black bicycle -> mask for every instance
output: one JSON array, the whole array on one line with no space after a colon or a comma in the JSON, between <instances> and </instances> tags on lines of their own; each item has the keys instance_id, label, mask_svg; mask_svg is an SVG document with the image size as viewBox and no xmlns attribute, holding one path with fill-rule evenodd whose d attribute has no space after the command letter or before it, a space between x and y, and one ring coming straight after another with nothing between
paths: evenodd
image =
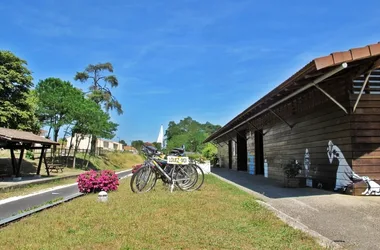
<instances>
[{"instance_id":1,"label":"black bicycle","mask_svg":"<svg viewBox=\"0 0 380 250\"><path fill-rule=\"evenodd\" d=\"M178 148L171 151L167 160L161 158L157 149L151 146L143 146L142 151L145 155L146 159L142 165L132 176L131 183L130 181L131 190L136 193L140 193L147 192L153 189L158 179L162 179L163 183L169 186L172 193L175 187L177 187L181 190L186 191L193 191L198 189L203 185L204 179L204 174L201 168L195 164L190 163L188 157L185 157L183 149Z\"/></svg>"}]
</instances>

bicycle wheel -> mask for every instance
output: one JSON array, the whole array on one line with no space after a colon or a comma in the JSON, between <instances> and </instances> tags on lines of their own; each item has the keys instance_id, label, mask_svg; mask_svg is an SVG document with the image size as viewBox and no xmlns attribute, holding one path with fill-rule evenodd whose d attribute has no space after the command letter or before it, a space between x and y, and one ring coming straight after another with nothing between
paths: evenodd
<instances>
[{"instance_id":1,"label":"bicycle wheel","mask_svg":"<svg viewBox=\"0 0 380 250\"><path fill-rule=\"evenodd\" d=\"M193 191L192 187L196 184L198 179L198 175L197 171L195 167L191 165L185 165L181 166L176 166L174 176L174 180L177 187L183 191Z\"/></svg>"},{"instance_id":2,"label":"bicycle wheel","mask_svg":"<svg viewBox=\"0 0 380 250\"><path fill-rule=\"evenodd\" d=\"M197 190L203 185L204 181L204 173L202 169L202 168L195 164L191 163L190 164L191 168L188 169L193 172L188 174L195 175L197 176L197 178L193 180L195 181L191 183L191 186L188 186L186 190L187 191L193 191Z\"/></svg>"},{"instance_id":3,"label":"bicycle wheel","mask_svg":"<svg viewBox=\"0 0 380 250\"><path fill-rule=\"evenodd\" d=\"M150 191L155 185L156 183L157 178L156 174L154 170L151 166L143 166L133 174L130 183L131 190L135 193L142 193Z\"/></svg>"},{"instance_id":4,"label":"bicycle wheel","mask_svg":"<svg viewBox=\"0 0 380 250\"><path fill-rule=\"evenodd\" d=\"M198 174L197 182L193 184L195 185L191 188L193 190L191 191L197 190L203 185L204 181L204 173L201 167L195 164L191 164L195 167Z\"/></svg>"}]
</instances>

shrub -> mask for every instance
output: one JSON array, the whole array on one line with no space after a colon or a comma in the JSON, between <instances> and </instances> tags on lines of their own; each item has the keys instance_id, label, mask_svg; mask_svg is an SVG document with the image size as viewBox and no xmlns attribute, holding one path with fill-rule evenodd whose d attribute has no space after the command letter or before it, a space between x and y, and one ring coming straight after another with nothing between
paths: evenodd
<instances>
[{"instance_id":1,"label":"shrub","mask_svg":"<svg viewBox=\"0 0 380 250\"><path fill-rule=\"evenodd\" d=\"M106 191L106 192L111 191L117 190L119 183L119 182L118 178L114 171L108 170L103 170L99 172L92 170L86 172L79 175L77 180L78 184L79 191L83 193Z\"/></svg>"},{"instance_id":2,"label":"shrub","mask_svg":"<svg viewBox=\"0 0 380 250\"><path fill-rule=\"evenodd\" d=\"M284 172L286 176L286 177L290 178L294 178L295 177L299 174L302 169L302 166L295 160L291 160L290 162L283 167Z\"/></svg>"},{"instance_id":3,"label":"shrub","mask_svg":"<svg viewBox=\"0 0 380 250\"><path fill-rule=\"evenodd\" d=\"M200 163L204 163L206 159L206 158L201 155L202 154L196 153L194 154L189 154L188 156L190 160L195 161Z\"/></svg>"},{"instance_id":4,"label":"shrub","mask_svg":"<svg viewBox=\"0 0 380 250\"><path fill-rule=\"evenodd\" d=\"M212 144L211 143L207 143L203 150L202 151L202 157L203 155L206 159L210 160L214 160L217 156L218 151L217 147L216 147Z\"/></svg>"},{"instance_id":5,"label":"shrub","mask_svg":"<svg viewBox=\"0 0 380 250\"><path fill-rule=\"evenodd\" d=\"M32 150L28 150L27 152L26 150L26 158L29 159L34 160L35 159L34 154Z\"/></svg>"}]
</instances>

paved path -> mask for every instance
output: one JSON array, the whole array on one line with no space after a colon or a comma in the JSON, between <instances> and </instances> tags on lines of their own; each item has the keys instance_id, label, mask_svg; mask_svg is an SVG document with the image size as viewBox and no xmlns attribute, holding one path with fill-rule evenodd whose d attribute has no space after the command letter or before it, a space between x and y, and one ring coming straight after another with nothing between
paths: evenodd
<instances>
[{"instance_id":1,"label":"paved path","mask_svg":"<svg viewBox=\"0 0 380 250\"><path fill-rule=\"evenodd\" d=\"M0 202L0 220L11 216L16 214L20 211L28 209L32 207L40 205L53 200L60 197L66 197L70 196L79 192L78 188L76 184L69 186L38 194L34 195L28 195L24 198L19 199L5 203ZM119 179L126 176L131 173L131 169L127 171L124 171L118 174Z\"/></svg>"},{"instance_id":2,"label":"paved path","mask_svg":"<svg viewBox=\"0 0 380 250\"><path fill-rule=\"evenodd\" d=\"M253 194L280 211L292 217L309 228L330 239L347 249L380 249L380 197L368 196L349 196L312 188L284 188L279 184L261 176L256 176L250 175L245 172L218 168L213 168L212 172L228 180L238 184L252 191Z\"/></svg>"}]
</instances>

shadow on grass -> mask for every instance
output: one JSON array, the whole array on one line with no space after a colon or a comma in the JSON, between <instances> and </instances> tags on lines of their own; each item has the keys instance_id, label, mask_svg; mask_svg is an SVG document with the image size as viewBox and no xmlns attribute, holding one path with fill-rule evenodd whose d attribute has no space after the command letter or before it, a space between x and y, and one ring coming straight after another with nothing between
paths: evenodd
<instances>
[{"instance_id":1,"label":"shadow on grass","mask_svg":"<svg viewBox=\"0 0 380 250\"><path fill-rule=\"evenodd\" d=\"M86 168L86 165L88 160L86 158L86 160L77 157L75 160L75 169L86 170L99 170L99 168L92 163L91 159L94 159L94 157L91 158ZM67 168L73 169L73 159L75 159L71 156L56 156L54 160L55 161L62 164L66 165Z\"/></svg>"},{"instance_id":2,"label":"shadow on grass","mask_svg":"<svg viewBox=\"0 0 380 250\"><path fill-rule=\"evenodd\" d=\"M23 177L33 176L37 174L37 170L39 158L33 160L27 159L23 159L21 164L20 175ZM13 174L13 169L10 156L9 158L2 157L4 158L0 158L0 180L2 179L11 177ZM58 163L64 166L63 173L67 169L73 169L73 157L71 156L68 157L64 156L57 156L52 158L47 156L48 165L52 163ZM99 168L90 160L86 168L87 161L80 158L76 158L76 163L75 169L82 170L99 170ZM41 177L47 177L46 169L44 163L42 163L41 168ZM61 176L55 174L55 172L51 170L50 173L50 177ZM111 165L108 161L106 165Z\"/></svg>"},{"instance_id":3,"label":"shadow on grass","mask_svg":"<svg viewBox=\"0 0 380 250\"><path fill-rule=\"evenodd\" d=\"M28 176L36 174L38 161L29 161L23 160L21 165L20 174L23 176ZM13 174L13 170L11 160L11 158L0 158L0 178L5 177L9 177Z\"/></svg>"}]
</instances>

